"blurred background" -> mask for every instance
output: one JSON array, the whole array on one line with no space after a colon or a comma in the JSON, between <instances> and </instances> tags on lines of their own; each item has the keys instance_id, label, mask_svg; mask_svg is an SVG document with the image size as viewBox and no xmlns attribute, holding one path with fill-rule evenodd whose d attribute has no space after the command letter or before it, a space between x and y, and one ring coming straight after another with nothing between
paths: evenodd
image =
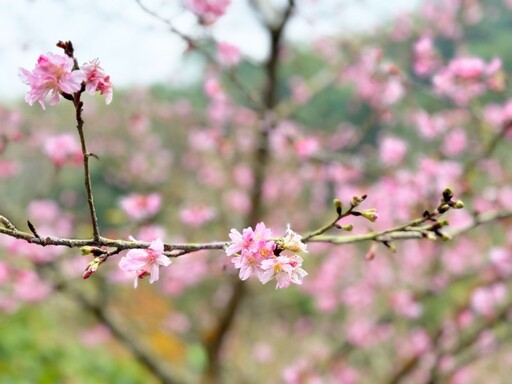
<instances>
[{"instance_id":1,"label":"blurred background","mask_svg":"<svg viewBox=\"0 0 512 384\"><path fill-rule=\"evenodd\" d=\"M102 234L109 238L151 240L159 236L168 243L226 241L231 228L241 229L262 220L280 237L288 223L301 234L326 224L333 216L332 198L340 198L346 207L353 195L369 194L364 207L379 209L377 224L350 217L354 235L409 222L436 206L442 190L449 186L466 202L466 210L448 213L450 225L455 229L469 226L475 212L512 211L510 153L508 73L512 65L509 43L512 24L511 1L492 0L394 1L298 0L275 55L278 65L276 81L269 81L270 33L284 16L287 0L232 0L224 15L207 24L180 1L85 1L29 0L0 3L0 214L25 231L29 219L43 236L90 238L91 233L73 105L65 101L44 111L22 101L27 88L17 76L19 66L31 70L40 54L61 52L54 46L58 40L72 40L79 64L98 58L114 86L114 101L108 106L101 96L84 95L84 121L89 150L99 157L91 160L93 189ZM303 285L275 291L273 282L263 286L254 278L240 286L235 269L222 251L199 252L177 258L153 286L143 279L135 291L132 280L117 269L119 256L108 261L87 282L80 278L91 258L77 250L32 246L2 235L0 239L0 383L155 383L160 382L285 383L506 383L510 369L509 290L512 267L510 217L445 243L421 241L397 243L397 252L367 243L345 245L311 244L303 266L309 273ZM268 164L264 171L261 208L254 214L256 175L262 167L255 159L264 115L255 99L277 118L268 142ZM467 71L479 71L443 89L438 76L458 57L479 58ZM171 30L170 26L194 41L194 45ZM276 102L264 98L269 87Z\"/></svg>"},{"instance_id":2,"label":"blurred background","mask_svg":"<svg viewBox=\"0 0 512 384\"><path fill-rule=\"evenodd\" d=\"M4 59L0 64L2 72L6 74L0 85L0 96L4 100L15 100L27 90L16 75L19 67L31 68L39 54L53 51L57 40L71 40L80 51L79 59L86 60L99 57L114 79L118 88L158 83L173 86L186 86L192 81L198 81L200 69L189 61L184 63L183 56L186 46L182 39L171 33L165 25L143 11L135 1L72 1L45 0L37 1L3 2L0 6L0 25L1 30L0 51ZM375 0L361 1L330 1L302 1L300 12L303 16L291 22L286 36L297 42L311 42L314 38L324 35L337 35L372 29L389 21L392 17L415 8L419 1L394 0L386 4ZM216 40L229 42L237 46L249 60L262 61L268 50L268 42L264 35L262 26L246 0L232 2L229 12L210 28L210 32ZM175 27L191 36L201 35L202 29L197 24L194 15L184 9L180 2L159 1L146 1L151 9L172 20Z\"/></svg>"}]
</instances>

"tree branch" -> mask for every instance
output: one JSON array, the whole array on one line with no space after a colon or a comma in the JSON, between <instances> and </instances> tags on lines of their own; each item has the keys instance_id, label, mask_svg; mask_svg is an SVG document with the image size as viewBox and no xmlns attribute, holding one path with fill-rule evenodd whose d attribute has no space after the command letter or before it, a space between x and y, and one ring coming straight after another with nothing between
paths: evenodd
<instances>
[{"instance_id":1,"label":"tree branch","mask_svg":"<svg viewBox=\"0 0 512 384\"><path fill-rule=\"evenodd\" d=\"M213 55L205 49L204 49L191 37L178 30L171 21L159 15L157 12L153 11L144 5L141 0L135 0L141 9L146 13L168 26L169 30L181 38L192 48L194 48L202 54L209 62L217 67L221 67ZM232 83L247 100L255 110L263 110L264 108L262 102L245 87L233 71L229 70L224 72Z\"/></svg>"}]
</instances>

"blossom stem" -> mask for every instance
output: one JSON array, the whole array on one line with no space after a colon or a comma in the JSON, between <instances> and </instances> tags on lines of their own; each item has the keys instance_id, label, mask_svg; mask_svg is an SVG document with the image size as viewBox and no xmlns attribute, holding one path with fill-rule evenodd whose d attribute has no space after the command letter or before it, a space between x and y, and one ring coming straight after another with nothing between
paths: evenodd
<instances>
[{"instance_id":1,"label":"blossom stem","mask_svg":"<svg viewBox=\"0 0 512 384\"><path fill-rule=\"evenodd\" d=\"M343 218L350 215L355 207L351 205L347 211L343 213L337 215L336 218L327 224L316 230L302 237L302 241L304 242L308 242L311 238L321 235L330 229L334 227L337 222Z\"/></svg>"}]
</instances>

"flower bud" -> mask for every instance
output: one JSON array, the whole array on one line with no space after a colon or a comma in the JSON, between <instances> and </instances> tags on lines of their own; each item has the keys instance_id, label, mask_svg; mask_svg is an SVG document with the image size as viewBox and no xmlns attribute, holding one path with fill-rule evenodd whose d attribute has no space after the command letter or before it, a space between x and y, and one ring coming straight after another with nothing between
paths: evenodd
<instances>
[{"instance_id":1,"label":"flower bud","mask_svg":"<svg viewBox=\"0 0 512 384\"><path fill-rule=\"evenodd\" d=\"M442 233L440 233L441 237L442 240L444 241L448 241L452 239L452 237L446 234Z\"/></svg>"},{"instance_id":2,"label":"flower bud","mask_svg":"<svg viewBox=\"0 0 512 384\"><path fill-rule=\"evenodd\" d=\"M453 197L453 193L451 189L449 188L447 188L443 191L442 196L444 202L449 202Z\"/></svg>"},{"instance_id":3,"label":"flower bud","mask_svg":"<svg viewBox=\"0 0 512 384\"><path fill-rule=\"evenodd\" d=\"M454 202L453 208L456 209L460 209L464 208L464 203L460 200L458 200Z\"/></svg>"},{"instance_id":4,"label":"flower bud","mask_svg":"<svg viewBox=\"0 0 512 384\"><path fill-rule=\"evenodd\" d=\"M367 198L367 195L364 195L360 196L353 196L350 204L351 204L352 207L356 207Z\"/></svg>"},{"instance_id":5,"label":"flower bud","mask_svg":"<svg viewBox=\"0 0 512 384\"><path fill-rule=\"evenodd\" d=\"M83 279L88 279L98 268L101 263L105 260L104 258L96 257L89 263L84 272L82 276Z\"/></svg>"},{"instance_id":6,"label":"flower bud","mask_svg":"<svg viewBox=\"0 0 512 384\"><path fill-rule=\"evenodd\" d=\"M85 246L80 248L81 255L85 255L83 256L90 255L92 252L93 248L89 246Z\"/></svg>"},{"instance_id":7,"label":"flower bud","mask_svg":"<svg viewBox=\"0 0 512 384\"><path fill-rule=\"evenodd\" d=\"M338 199L334 199L333 201L337 214L340 215L342 214L342 207L343 209L342 202Z\"/></svg>"},{"instance_id":8,"label":"flower bud","mask_svg":"<svg viewBox=\"0 0 512 384\"><path fill-rule=\"evenodd\" d=\"M374 222L377 220L378 216L377 210L375 209L369 209L360 212L363 217L372 222Z\"/></svg>"},{"instance_id":9,"label":"flower bud","mask_svg":"<svg viewBox=\"0 0 512 384\"><path fill-rule=\"evenodd\" d=\"M370 261L374 259L375 257L375 251L374 249L371 249L365 254L364 258L366 261Z\"/></svg>"},{"instance_id":10,"label":"flower bud","mask_svg":"<svg viewBox=\"0 0 512 384\"><path fill-rule=\"evenodd\" d=\"M347 231L352 231L353 227L353 225L351 224L346 224L348 225L341 226L340 229Z\"/></svg>"}]
</instances>

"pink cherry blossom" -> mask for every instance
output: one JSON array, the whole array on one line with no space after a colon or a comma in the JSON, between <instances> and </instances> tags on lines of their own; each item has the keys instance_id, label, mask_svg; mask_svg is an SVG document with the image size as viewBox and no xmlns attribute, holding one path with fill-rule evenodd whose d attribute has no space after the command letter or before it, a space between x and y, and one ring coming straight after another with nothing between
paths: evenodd
<instances>
[{"instance_id":1,"label":"pink cherry blossom","mask_svg":"<svg viewBox=\"0 0 512 384\"><path fill-rule=\"evenodd\" d=\"M512 251L506 248L495 247L490 250L489 258L499 274L504 277L512 276Z\"/></svg>"},{"instance_id":2,"label":"pink cherry blossom","mask_svg":"<svg viewBox=\"0 0 512 384\"><path fill-rule=\"evenodd\" d=\"M44 143L44 151L52 161L56 167L62 167L67 161L74 165L81 165L83 158L80 144L75 135L69 133L65 133L59 135L47 138Z\"/></svg>"},{"instance_id":3,"label":"pink cherry blossom","mask_svg":"<svg viewBox=\"0 0 512 384\"><path fill-rule=\"evenodd\" d=\"M310 100L313 94L312 90L310 88L306 82L301 77L295 76L290 79L290 84L291 96L295 102L299 104L303 104Z\"/></svg>"},{"instance_id":4,"label":"pink cherry blossom","mask_svg":"<svg viewBox=\"0 0 512 384\"><path fill-rule=\"evenodd\" d=\"M167 256L163 255L164 247L162 240L158 238L152 241L148 249L135 249L129 250L125 256L121 258L119 265L120 269L125 272L131 274L135 274L134 283L134 287L136 288L138 284L138 280L148 275L151 276L149 280L151 284L159 279L159 270L160 266L168 266L172 263ZM131 241L136 241L132 237Z\"/></svg>"},{"instance_id":5,"label":"pink cherry blossom","mask_svg":"<svg viewBox=\"0 0 512 384\"><path fill-rule=\"evenodd\" d=\"M210 77L205 80L205 81L203 86L205 94L210 98L213 100L218 101L222 101L226 99L226 95L222 86L222 85L217 77Z\"/></svg>"},{"instance_id":6,"label":"pink cherry blossom","mask_svg":"<svg viewBox=\"0 0 512 384\"><path fill-rule=\"evenodd\" d=\"M236 66L240 61L241 57L240 50L236 46L226 42L222 42L217 45L217 58L221 65L228 67Z\"/></svg>"},{"instance_id":7,"label":"pink cherry blossom","mask_svg":"<svg viewBox=\"0 0 512 384\"><path fill-rule=\"evenodd\" d=\"M0 263L0 284L4 285L5 284L8 282L10 273L10 269L7 263L1 262Z\"/></svg>"},{"instance_id":8,"label":"pink cherry blossom","mask_svg":"<svg viewBox=\"0 0 512 384\"><path fill-rule=\"evenodd\" d=\"M254 232L251 227L243 229L242 233L235 229L231 229L229 236L231 240L231 243L225 251L227 256L231 256L239 253L245 249L249 249L253 241Z\"/></svg>"},{"instance_id":9,"label":"pink cherry blossom","mask_svg":"<svg viewBox=\"0 0 512 384\"><path fill-rule=\"evenodd\" d=\"M429 75L438 68L441 63L437 54L434 48L432 38L428 37L423 37L415 43L413 48L414 52L414 70L417 75L422 76Z\"/></svg>"},{"instance_id":10,"label":"pink cherry blossom","mask_svg":"<svg viewBox=\"0 0 512 384\"><path fill-rule=\"evenodd\" d=\"M471 297L471 306L474 311L479 314L483 315L487 317L494 315L496 311L498 306L502 304L505 300L507 295L507 289L503 283L498 283L485 287L479 287L474 290Z\"/></svg>"},{"instance_id":11,"label":"pink cherry blossom","mask_svg":"<svg viewBox=\"0 0 512 384\"><path fill-rule=\"evenodd\" d=\"M264 285L274 278L276 279L276 289L289 287L290 283L294 283L299 285L302 284L302 280L308 273L301 268L303 259L296 255L292 257L281 256L261 261L261 267L263 271L260 275L260 280Z\"/></svg>"},{"instance_id":12,"label":"pink cherry blossom","mask_svg":"<svg viewBox=\"0 0 512 384\"><path fill-rule=\"evenodd\" d=\"M273 360L273 359L275 355L274 350L271 344L264 342L259 342L253 346L252 351L252 355L255 361L262 364L268 363Z\"/></svg>"},{"instance_id":13,"label":"pink cherry blossom","mask_svg":"<svg viewBox=\"0 0 512 384\"><path fill-rule=\"evenodd\" d=\"M133 219L138 220L143 220L153 216L159 212L161 205L161 196L157 193L152 193L148 195L136 194L132 194L122 198L120 201L120 205L126 215Z\"/></svg>"},{"instance_id":14,"label":"pink cherry blossom","mask_svg":"<svg viewBox=\"0 0 512 384\"><path fill-rule=\"evenodd\" d=\"M445 155L450 156L455 156L459 155L466 149L468 142L466 132L466 130L462 128L457 128L450 131L445 137L442 147L442 151Z\"/></svg>"},{"instance_id":15,"label":"pink cherry blossom","mask_svg":"<svg viewBox=\"0 0 512 384\"><path fill-rule=\"evenodd\" d=\"M483 94L486 90L488 86L488 82L501 68L501 61L495 57L488 65L481 58L475 57L459 57L454 59L444 68L434 76L433 83L438 93L448 96L458 104L463 106L468 104L470 100Z\"/></svg>"},{"instance_id":16,"label":"pink cherry blossom","mask_svg":"<svg viewBox=\"0 0 512 384\"><path fill-rule=\"evenodd\" d=\"M32 221L46 222L53 222L57 221L59 217L62 214L59 205L55 201L47 199L41 200L35 200L30 203L28 207L28 215Z\"/></svg>"},{"instance_id":17,"label":"pink cherry blossom","mask_svg":"<svg viewBox=\"0 0 512 384\"><path fill-rule=\"evenodd\" d=\"M300 138L295 141L295 150L298 156L302 158L306 158L311 156L320 150L321 146L318 139L314 137L310 136L308 137Z\"/></svg>"},{"instance_id":18,"label":"pink cherry blossom","mask_svg":"<svg viewBox=\"0 0 512 384\"><path fill-rule=\"evenodd\" d=\"M94 59L88 63L84 63L81 68L86 77L85 81L86 87L87 92L92 95L96 92L100 92L100 94L105 96L105 101L107 105L111 103L113 96L112 85L110 80L110 76L106 75L100 65L98 59Z\"/></svg>"},{"instance_id":19,"label":"pink cherry blossom","mask_svg":"<svg viewBox=\"0 0 512 384\"><path fill-rule=\"evenodd\" d=\"M63 92L68 94L72 94L79 91L82 83L86 77L82 71L73 69L74 63L73 59L65 55L61 55L49 53L46 55L40 55L33 72L20 67L19 75L23 82L30 86L30 88L25 97L25 101L31 106L38 101L42 108L46 110L45 101L46 97L50 94L49 105L56 105L60 99L59 94Z\"/></svg>"},{"instance_id":20,"label":"pink cherry blossom","mask_svg":"<svg viewBox=\"0 0 512 384\"><path fill-rule=\"evenodd\" d=\"M355 62L343 69L341 75L341 80L353 85L356 92L360 99L365 101L372 107L378 109L383 109L387 108L401 100L405 93L405 89L399 74L399 69L394 63L383 60L383 52L381 47L371 47L363 50Z\"/></svg>"},{"instance_id":21,"label":"pink cherry blossom","mask_svg":"<svg viewBox=\"0 0 512 384\"><path fill-rule=\"evenodd\" d=\"M379 149L379 153L380 159L384 165L390 167L399 165L402 161L407 152L407 143L403 140L397 137L391 136L386 136L381 142Z\"/></svg>"},{"instance_id":22,"label":"pink cherry blossom","mask_svg":"<svg viewBox=\"0 0 512 384\"><path fill-rule=\"evenodd\" d=\"M180 218L182 222L192 227L196 228L200 227L209 222L215 217L215 212L213 208L205 206L194 206L190 207L187 207L181 210L180 214Z\"/></svg>"},{"instance_id":23,"label":"pink cherry blossom","mask_svg":"<svg viewBox=\"0 0 512 384\"><path fill-rule=\"evenodd\" d=\"M419 328L414 328L408 338L401 344L400 350L404 356L419 356L425 353L432 348L432 341L427 331L423 329Z\"/></svg>"},{"instance_id":24,"label":"pink cherry blossom","mask_svg":"<svg viewBox=\"0 0 512 384\"><path fill-rule=\"evenodd\" d=\"M255 230L250 227L243 229L242 233L233 228L230 233L231 243L225 250L227 256L231 256L236 255L231 260L234 265L239 271L239 276L241 280L245 280L254 275L258 277L263 284L265 284L272 279L276 277L277 284L276 288L281 288L288 287L290 283L301 284L303 277L308 274L301 268L303 259L294 253L299 252L307 252L307 247L302 241L302 237L296 233L288 226L285 236L276 240L272 239L272 231L263 224L265 223L261 222L256 225Z\"/></svg>"},{"instance_id":25,"label":"pink cherry blossom","mask_svg":"<svg viewBox=\"0 0 512 384\"><path fill-rule=\"evenodd\" d=\"M422 313L422 305L415 301L411 293L407 291L397 291L391 298L391 306L395 311L399 315L409 318L415 318L419 317Z\"/></svg>"},{"instance_id":26,"label":"pink cherry blossom","mask_svg":"<svg viewBox=\"0 0 512 384\"><path fill-rule=\"evenodd\" d=\"M283 238L281 244L284 249L296 253L302 252L307 253L307 245L302 242L302 236L296 233L291 229L290 224L288 224L286 234Z\"/></svg>"},{"instance_id":27,"label":"pink cherry blossom","mask_svg":"<svg viewBox=\"0 0 512 384\"><path fill-rule=\"evenodd\" d=\"M252 253L247 251L243 251L241 255L233 258L231 260L235 267L235 268L239 269L239 277L242 281L247 280L250 276L255 275L259 275L261 271L260 265L261 261L261 258L258 253ZM269 242L271 247L275 247L275 243Z\"/></svg>"},{"instance_id":28,"label":"pink cherry blossom","mask_svg":"<svg viewBox=\"0 0 512 384\"><path fill-rule=\"evenodd\" d=\"M19 173L19 168L17 163L16 162L5 159L0 159L0 178L8 178L14 176Z\"/></svg>"},{"instance_id":29,"label":"pink cherry blossom","mask_svg":"<svg viewBox=\"0 0 512 384\"><path fill-rule=\"evenodd\" d=\"M192 11L200 20L202 24L209 25L213 23L226 12L226 8L230 5L231 0L186 0L185 5L188 9Z\"/></svg>"},{"instance_id":30,"label":"pink cherry blossom","mask_svg":"<svg viewBox=\"0 0 512 384\"><path fill-rule=\"evenodd\" d=\"M29 302L37 302L46 299L52 290L51 285L41 280L41 279L37 273L31 270L20 270L15 277L13 289L14 289L14 296L17 300Z\"/></svg>"}]
</instances>

